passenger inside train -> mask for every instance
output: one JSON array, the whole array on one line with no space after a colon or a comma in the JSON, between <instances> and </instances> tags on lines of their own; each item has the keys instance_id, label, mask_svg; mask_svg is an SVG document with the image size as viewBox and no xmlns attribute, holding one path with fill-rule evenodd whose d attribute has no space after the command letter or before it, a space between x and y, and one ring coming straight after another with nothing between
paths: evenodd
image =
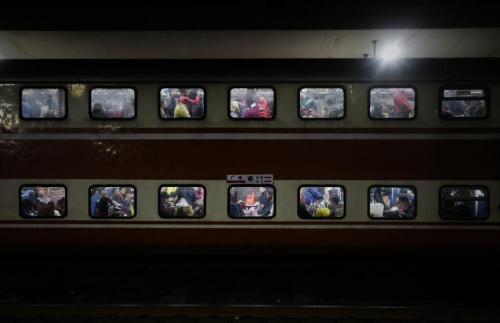
<instances>
[{"instance_id":1,"label":"passenger inside train","mask_svg":"<svg viewBox=\"0 0 500 323\"><path fill-rule=\"evenodd\" d=\"M319 186L321 187L306 186L300 187L299 196L299 206L298 213L300 218L342 218L345 214L345 193L343 187Z\"/></svg>"},{"instance_id":2,"label":"passenger inside train","mask_svg":"<svg viewBox=\"0 0 500 323\"><path fill-rule=\"evenodd\" d=\"M135 117L135 91L130 88L93 88L91 91L91 117L97 119L131 119Z\"/></svg>"},{"instance_id":3,"label":"passenger inside train","mask_svg":"<svg viewBox=\"0 0 500 323\"><path fill-rule=\"evenodd\" d=\"M65 97L65 92L63 89L51 88L23 88L21 96L21 116L25 119L61 119L66 116Z\"/></svg>"},{"instance_id":4,"label":"passenger inside train","mask_svg":"<svg viewBox=\"0 0 500 323\"><path fill-rule=\"evenodd\" d=\"M316 118L329 119L339 119L343 117L345 108L344 101L344 90L341 88L302 88L300 91L300 98L299 102L300 106L300 118L305 119L312 119Z\"/></svg>"},{"instance_id":5,"label":"passenger inside train","mask_svg":"<svg viewBox=\"0 0 500 323\"><path fill-rule=\"evenodd\" d=\"M488 216L488 203L486 190L472 187L470 188L442 188L440 192L441 193L440 200L440 214L443 219L486 219Z\"/></svg>"},{"instance_id":6,"label":"passenger inside train","mask_svg":"<svg viewBox=\"0 0 500 323\"><path fill-rule=\"evenodd\" d=\"M232 88L230 91L230 117L233 119L238 119L242 118L249 119L269 119L275 117L275 94L273 88Z\"/></svg>"},{"instance_id":7,"label":"passenger inside train","mask_svg":"<svg viewBox=\"0 0 500 323\"><path fill-rule=\"evenodd\" d=\"M415 91L411 88L372 88L370 92L370 117L376 119L383 119L387 118L391 119L411 119L415 117Z\"/></svg>"},{"instance_id":8,"label":"passenger inside train","mask_svg":"<svg viewBox=\"0 0 500 323\"><path fill-rule=\"evenodd\" d=\"M203 88L162 88L160 92L160 115L162 119L187 118L203 118L205 115L205 107L204 98L205 94Z\"/></svg>"},{"instance_id":9,"label":"passenger inside train","mask_svg":"<svg viewBox=\"0 0 500 323\"><path fill-rule=\"evenodd\" d=\"M370 202L369 209L371 218L404 219L412 219L416 217L416 190L412 187L370 187Z\"/></svg>"},{"instance_id":10,"label":"passenger inside train","mask_svg":"<svg viewBox=\"0 0 500 323\"><path fill-rule=\"evenodd\" d=\"M486 116L485 97L485 91L482 89L463 89L457 90L449 89L444 91L444 95L441 108L441 116L446 119L463 118L481 118Z\"/></svg>"},{"instance_id":11,"label":"passenger inside train","mask_svg":"<svg viewBox=\"0 0 500 323\"><path fill-rule=\"evenodd\" d=\"M232 186L229 191L229 215L231 218L252 217L257 217L261 218L272 217L275 215L275 191L273 186L263 186L259 187L255 186Z\"/></svg>"},{"instance_id":12,"label":"passenger inside train","mask_svg":"<svg viewBox=\"0 0 500 323\"><path fill-rule=\"evenodd\" d=\"M45 217L63 217L67 215L66 206L66 190L64 186L52 187L43 187L45 186L32 187L22 186L20 193L20 214L22 218Z\"/></svg>"},{"instance_id":13,"label":"passenger inside train","mask_svg":"<svg viewBox=\"0 0 500 323\"><path fill-rule=\"evenodd\" d=\"M200 218L205 216L205 191L204 187L198 186L191 187L189 186L160 186L159 216L163 218L182 217L189 217Z\"/></svg>"},{"instance_id":14,"label":"passenger inside train","mask_svg":"<svg viewBox=\"0 0 500 323\"><path fill-rule=\"evenodd\" d=\"M90 214L92 218L130 218L136 216L135 199L135 189L133 186L111 187L104 187L94 186L90 188Z\"/></svg>"}]
</instances>

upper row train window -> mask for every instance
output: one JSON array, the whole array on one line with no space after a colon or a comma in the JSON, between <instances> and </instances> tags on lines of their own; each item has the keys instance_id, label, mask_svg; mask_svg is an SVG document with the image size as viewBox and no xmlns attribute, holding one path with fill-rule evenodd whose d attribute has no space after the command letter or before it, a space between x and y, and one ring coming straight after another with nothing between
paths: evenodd
<instances>
[{"instance_id":1,"label":"upper row train window","mask_svg":"<svg viewBox=\"0 0 500 323\"><path fill-rule=\"evenodd\" d=\"M445 87L440 90L440 115L442 119L449 120L478 119L486 119L489 113L488 105L489 99L489 93L485 87L478 87L476 86L472 87L457 86L453 87Z\"/></svg>"},{"instance_id":2,"label":"upper row train window","mask_svg":"<svg viewBox=\"0 0 500 323\"><path fill-rule=\"evenodd\" d=\"M32 87L28 88L21 88L20 103L21 119L35 119L58 120L64 120L67 116L67 90L63 87L54 87L50 88L38 87Z\"/></svg>"},{"instance_id":3,"label":"upper row train window","mask_svg":"<svg viewBox=\"0 0 500 323\"><path fill-rule=\"evenodd\" d=\"M369 105L370 107L369 115L371 119L399 119L406 120L415 118L417 109L416 101L417 97L415 88L411 87L370 87Z\"/></svg>"},{"instance_id":4,"label":"upper row train window","mask_svg":"<svg viewBox=\"0 0 500 323\"><path fill-rule=\"evenodd\" d=\"M439 100L440 104L439 114L443 120L486 119L489 114L489 90L484 86L462 86L441 87ZM411 120L417 117L417 92L414 86L375 86L370 88L368 101L369 117L374 120ZM298 115L301 120L340 120L346 117L346 90L340 86L316 86L298 88ZM276 90L270 86L262 87L230 87L228 94L228 117L233 120L273 120L277 115ZM133 120L137 115L137 93L134 87L100 87L91 87L89 94L89 117L94 120ZM22 119L33 120L41 119L48 120L64 120L68 113L68 95L65 87L21 87L20 100L20 114ZM203 120L206 115L206 91L202 86L195 87L162 87L159 92L159 118L166 120Z\"/></svg>"},{"instance_id":5,"label":"upper row train window","mask_svg":"<svg viewBox=\"0 0 500 323\"><path fill-rule=\"evenodd\" d=\"M130 87L124 88L98 87L90 89L90 109L89 114L90 118L95 120L104 119L110 120L117 119L117 120L124 119L134 119L136 116L136 93L135 89Z\"/></svg>"}]
</instances>

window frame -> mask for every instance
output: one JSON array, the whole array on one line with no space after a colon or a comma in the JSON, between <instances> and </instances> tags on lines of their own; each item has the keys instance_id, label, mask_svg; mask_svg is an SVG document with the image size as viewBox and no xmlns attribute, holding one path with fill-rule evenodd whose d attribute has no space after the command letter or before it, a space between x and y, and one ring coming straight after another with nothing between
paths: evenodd
<instances>
[{"instance_id":1,"label":"window frame","mask_svg":"<svg viewBox=\"0 0 500 323\"><path fill-rule=\"evenodd\" d=\"M241 219L242 220L257 220L261 219L268 220L275 218L277 214L277 192L276 187L272 184L230 184L227 190L227 202L226 200L227 208L227 215L230 219L237 220ZM274 213L272 216L252 217L231 217L230 214L230 190L234 187L272 187L274 191Z\"/></svg>"},{"instance_id":2,"label":"window frame","mask_svg":"<svg viewBox=\"0 0 500 323\"><path fill-rule=\"evenodd\" d=\"M377 221L377 220L386 221L411 221L416 219L418 215L418 195L417 188L413 185L388 184L375 184L369 186L367 192L367 214L369 219ZM370 213L370 190L375 187L409 188L413 191L415 196L413 204L414 210L414 217L410 218L386 218L382 217L380 218L376 217L372 217Z\"/></svg>"},{"instance_id":3,"label":"window frame","mask_svg":"<svg viewBox=\"0 0 500 323\"><path fill-rule=\"evenodd\" d=\"M67 187L63 184L51 184L53 183L43 184L39 183L37 184L33 184L27 183L29 184L21 184L21 185L18 190L18 208L19 206L18 212L19 216L24 219L36 220L37 219L62 219L67 217L69 213L68 191ZM21 192L23 187L63 187L65 190L65 204L66 212L64 216L58 216L60 217L52 216L39 216L31 217L23 216L21 212L22 206ZM56 202L53 203L57 203L57 200Z\"/></svg>"},{"instance_id":4,"label":"window frame","mask_svg":"<svg viewBox=\"0 0 500 323\"><path fill-rule=\"evenodd\" d=\"M487 186L483 185L477 185L474 184L470 185L443 185L439 187L438 194L438 212L440 220L449 221L468 221L472 222L479 221L486 221L490 216L490 192ZM441 210L441 204L443 200L441 195L443 189L468 189L472 188L484 190L486 194L486 198L483 199L486 201L486 209L487 213L486 217L482 218L449 218L443 216ZM481 201L481 198L465 198L467 200ZM464 200L464 198L458 199L450 198L450 200Z\"/></svg>"},{"instance_id":5,"label":"window frame","mask_svg":"<svg viewBox=\"0 0 500 323\"><path fill-rule=\"evenodd\" d=\"M468 121L477 120L485 120L489 118L490 114L490 91L488 86L484 84L478 84L474 85L466 84L461 84L457 85L445 85L440 87L439 92L438 113L440 118L445 121L459 121L464 120ZM442 113L443 105L444 101L467 101L468 98L477 101L481 101L481 100L485 102L485 115L481 117L467 117L449 118L445 118ZM483 90L484 95L483 97L458 97L452 98L448 97L444 97L444 90L464 90L466 89L478 89Z\"/></svg>"},{"instance_id":6,"label":"window frame","mask_svg":"<svg viewBox=\"0 0 500 323\"><path fill-rule=\"evenodd\" d=\"M341 220L345 218L347 214L347 196L346 189L344 185L336 184L301 184L297 189L297 215L300 219L305 220ZM339 187L343 190L344 200L344 213L342 217L312 217L314 216L308 217L303 217L301 216L299 211L300 203L300 192L303 187Z\"/></svg>"},{"instance_id":7,"label":"window frame","mask_svg":"<svg viewBox=\"0 0 500 323\"><path fill-rule=\"evenodd\" d=\"M187 85L183 84L185 85L171 85L173 86L166 85L159 87L157 94L158 102L158 108L157 110L159 119L163 121L201 121L205 119L207 115L208 111L207 104L207 91L205 87L200 85ZM162 118L161 115L160 111L161 107L161 90L168 87L169 88L195 88L202 89L204 93L204 113L203 117L199 118Z\"/></svg>"},{"instance_id":8,"label":"window frame","mask_svg":"<svg viewBox=\"0 0 500 323\"><path fill-rule=\"evenodd\" d=\"M170 220L173 219L189 219L196 220L205 218L207 214L207 191L206 187L202 184L178 184L172 183L174 184L163 184L158 187L158 206L157 210L158 212L158 216L162 219ZM161 201L161 191L162 187L202 187L204 191L204 212L203 216L199 217L189 216L180 216L164 217L160 215Z\"/></svg>"},{"instance_id":9,"label":"window frame","mask_svg":"<svg viewBox=\"0 0 500 323\"><path fill-rule=\"evenodd\" d=\"M89 88L88 93L88 114L90 119L96 121L107 121L105 120L112 121L131 121L137 119L138 109L138 94L137 89L133 86L127 85L119 86L121 85L111 86L107 86L94 85ZM95 89L132 89L134 92L134 118L97 118L92 115L92 91Z\"/></svg>"},{"instance_id":10,"label":"window frame","mask_svg":"<svg viewBox=\"0 0 500 323\"><path fill-rule=\"evenodd\" d=\"M297 114L299 119L303 121L338 121L342 120L346 117L347 113L347 96L345 87L341 85L318 85L314 84L312 85L304 85L299 87L297 91ZM323 88L327 88L329 89L334 88L338 88L342 89L343 93L344 102L343 106L344 112L342 117L338 118L302 118L300 114L300 94L301 90L308 88L306 89Z\"/></svg>"},{"instance_id":11,"label":"window frame","mask_svg":"<svg viewBox=\"0 0 500 323\"><path fill-rule=\"evenodd\" d=\"M277 91L275 87L270 85L237 85L228 87L227 98L227 115L230 120L235 121L261 121L268 122L274 120L276 117L278 112L277 105ZM257 88L264 89L272 89L274 93L274 115L269 118L235 118L231 117L231 90L236 88L257 89Z\"/></svg>"},{"instance_id":12,"label":"window frame","mask_svg":"<svg viewBox=\"0 0 500 323\"><path fill-rule=\"evenodd\" d=\"M367 110L369 118L374 121L411 121L417 119L418 113L418 92L416 86L412 85L402 84L385 84L383 85L374 85L369 87L367 95L368 106ZM372 117L370 112L371 102L371 91L377 88L410 88L414 91L415 95L415 100L414 109L415 113L413 118L376 118Z\"/></svg>"},{"instance_id":13,"label":"window frame","mask_svg":"<svg viewBox=\"0 0 500 323\"><path fill-rule=\"evenodd\" d=\"M131 184L94 184L89 187L88 192L88 214L91 219L96 220L130 220L134 218L138 215L137 200L137 187ZM135 211L133 216L129 217L111 217L97 218L92 216L91 211L91 190L95 187L132 187L134 190L134 209Z\"/></svg>"},{"instance_id":14,"label":"window frame","mask_svg":"<svg viewBox=\"0 0 500 323\"><path fill-rule=\"evenodd\" d=\"M18 106L19 114L19 119L26 121L33 121L37 122L42 121L63 121L67 119L69 111L68 104L69 100L68 99L68 91L66 87L62 85L57 85L53 86L49 85L45 86L41 85L21 85L19 89L19 108ZM63 90L65 97L64 102L65 106L64 110L65 112L65 116L61 118L27 118L22 115L22 94L23 90L27 90L28 89L56 89Z\"/></svg>"}]
</instances>

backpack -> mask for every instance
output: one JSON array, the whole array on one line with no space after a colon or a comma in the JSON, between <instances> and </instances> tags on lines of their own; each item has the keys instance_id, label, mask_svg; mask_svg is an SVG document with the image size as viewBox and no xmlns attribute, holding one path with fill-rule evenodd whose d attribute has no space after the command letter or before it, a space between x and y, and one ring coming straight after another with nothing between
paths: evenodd
<instances>
[{"instance_id":1,"label":"backpack","mask_svg":"<svg viewBox=\"0 0 500 323\"><path fill-rule=\"evenodd\" d=\"M176 105L174 112L174 118L190 118L190 115L188 110L185 104L184 104L180 102Z\"/></svg>"}]
</instances>

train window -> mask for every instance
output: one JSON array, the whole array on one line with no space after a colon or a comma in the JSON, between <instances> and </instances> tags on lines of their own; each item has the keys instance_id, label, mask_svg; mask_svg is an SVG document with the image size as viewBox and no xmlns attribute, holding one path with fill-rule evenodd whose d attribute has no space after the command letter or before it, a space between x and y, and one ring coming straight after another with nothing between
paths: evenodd
<instances>
[{"instance_id":1,"label":"train window","mask_svg":"<svg viewBox=\"0 0 500 323\"><path fill-rule=\"evenodd\" d=\"M345 117L345 92L344 88L338 87L317 87L313 88L309 87L303 87L299 89L299 118L305 120L328 119L341 119Z\"/></svg>"},{"instance_id":2,"label":"train window","mask_svg":"<svg viewBox=\"0 0 500 323\"><path fill-rule=\"evenodd\" d=\"M89 188L89 216L95 219L124 218L134 218L137 214L136 204L137 196L137 192L135 187L131 185L94 185Z\"/></svg>"},{"instance_id":3,"label":"train window","mask_svg":"<svg viewBox=\"0 0 500 323\"><path fill-rule=\"evenodd\" d=\"M65 88L59 87L52 88L46 87L25 87L21 89L20 102L20 115L21 119L34 120L42 119L47 120L64 120L67 116L67 92Z\"/></svg>"},{"instance_id":4,"label":"train window","mask_svg":"<svg viewBox=\"0 0 500 323\"><path fill-rule=\"evenodd\" d=\"M229 89L229 104L228 113L230 118L235 120L248 119L260 120L265 119L270 120L275 118L276 114L276 110L275 89L268 86L267 87L255 88L240 88L234 87Z\"/></svg>"},{"instance_id":5,"label":"train window","mask_svg":"<svg viewBox=\"0 0 500 323\"><path fill-rule=\"evenodd\" d=\"M232 218L242 218L246 219L255 218L271 218L275 216L276 208L276 190L274 186L270 185L252 185L248 184L246 185L231 185L228 190L228 215Z\"/></svg>"},{"instance_id":6,"label":"train window","mask_svg":"<svg viewBox=\"0 0 500 323\"><path fill-rule=\"evenodd\" d=\"M56 184L34 184L30 185L28 184L20 187L20 209L20 216L24 218L64 218L67 214L67 190L64 185Z\"/></svg>"},{"instance_id":7,"label":"train window","mask_svg":"<svg viewBox=\"0 0 500 323\"><path fill-rule=\"evenodd\" d=\"M345 217L345 189L343 186L335 185L310 185L312 186L303 185L298 188L298 216L303 219L339 219Z\"/></svg>"},{"instance_id":8,"label":"train window","mask_svg":"<svg viewBox=\"0 0 500 323\"><path fill-rule=\"evenodd\" d=\"M412 186L371 186L369 189L369 217L373 219L414 219L416 216L416 188Z\"/></svg>"},{"instance_id":9,"label":"train window","mask_svg":"<svg viewBox=\"0 0 500 323\"><path fill-rule=\"evenodd\" d=\"M488 92L486 87L478 87L474 86L468 87L458 86L460 87L446 87L441 89L440 94L440 115L442 119L449 120L478 119L486 119L489 113L488 108Z\"/></svg>"},{"instance_id":10,"label":"train window","mask_svg":"<svg viewBox=\"0 0 500 323\"><path fill-rule=\"evenodd\" d=\"M369 91L369 115L371 119L398 119L405 120L414 119L416 116L416 111L417 107L416 102L416 89L411 87L371 87Z\"/></svg>"},{"instance_id":11,"label":"train window","mask_svg":"<svg viewBox=\"0 0 500 323\"><path fill-rule=\"evenodd\" d=\"M461 186L457 187L453 186L440 187L440 205L439 211L441 219L450 220L484 220L488 218L489 214L489 196L487 188L483 186Z\"/></svg>"},{"instance_id":12,"label":"train window","mask_svg":"<svg viewBox=\"0 0 500 323\"><path fill-rule=\"evenodd\" d=\"M126 87L128 88L119 88L98 87L90 89L90 100L91 104L89 114L91 118L96 120L109 119L115 120L130 119L134 119L136 116L136 92L134 88Z\"/></svg>"},{"instance_id":13,"label":"train window","mask_svg":"<svg viewBox=\"0 0 500 323\"><path fill-rule=\"evenodd\" d=\"M172 87L166 88L160 88L160 104L159 111L161 119L177 119L179 120L204 119L206 114L205 101L206 101L204 89L200 87L194 88L195 87L173 88Z\"/></svg>"},{"instance_id":14,"label":"train window","mask_svg":"<svg viewBox=\"0 0 500 323\"><path fill-rule=\"evenodd\" d=\"M200 185L196 186L180 185L171 184L171 185L160 186L159 191L160 194L158 211L161 218L203 218L206 214L205 210L206 200L206 188Z\"/></svg>"}]
</instances>

